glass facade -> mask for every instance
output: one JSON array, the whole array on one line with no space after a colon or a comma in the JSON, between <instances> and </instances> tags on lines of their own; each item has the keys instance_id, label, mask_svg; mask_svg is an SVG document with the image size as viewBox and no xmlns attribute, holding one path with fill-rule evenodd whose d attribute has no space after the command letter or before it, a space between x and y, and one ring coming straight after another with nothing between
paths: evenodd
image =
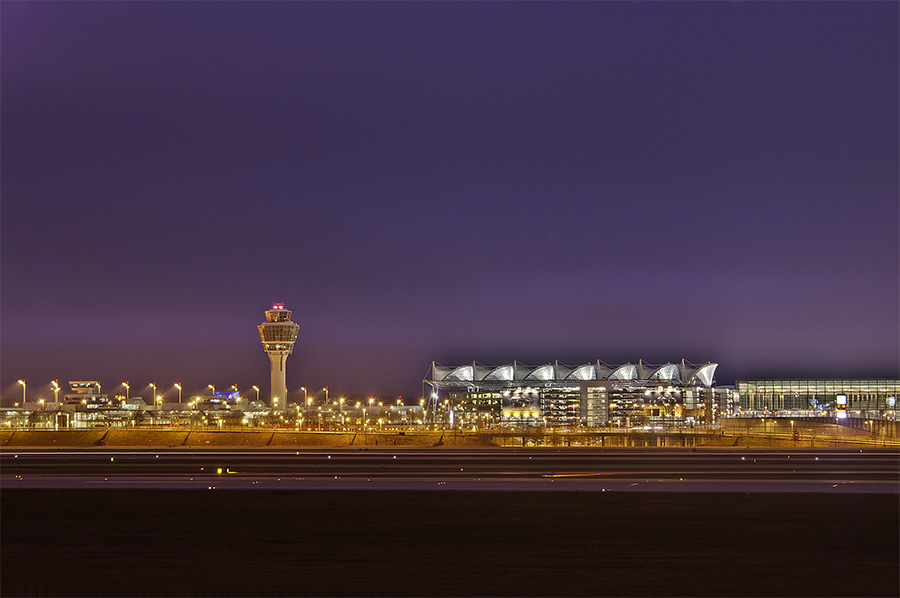
<instances>
[{"instance_id":1,"label":"glass facade","mask_svg":"<svg viewBox=\"0 0 900 598\"><path fill-rule=\"evenodd\" d=\"M613 381L583 381L578 384L554 382L546 383L541 386L513 386L506 382L488 382L481 386L451 390L438 400L442 410L453 411L453 421L461 426L491 427L496 425L515 427L543 426L569 428L582 426L593 427L631 428L651 426L682 427L714 423L721 417L732 415L733 393L730 389L713 389L702 387L651 386Z\"/></svg>"},{"instance_id":2,"label":"glass facade","mask_svg":"<svg viewBox=\"0 0 900 598\"><path fill-rule=\"evenodd\" d=\"M259 330L262 342L295 342L299 331L299 326L295 325L260 325Z\"/></svg>"},{"instance_id":3,"label":"glass facade","mask_svg":"<svg viewBox=\"0 0 900 598\"><path fill-rule=\"evenodd\" d=\"M454 419L461 427L472 426L483 428L500 420L502 392L451 392L448 399L454 413Z\"/></svg>"},{"instance_id":4,"label":"glass facade","mask_svg":"<svg viewBox=\"0 0 900 598\"><path fill-rule=\"evenodd\" d=\"M586 425L590 427L608 426L609 418L608 394L606 386L598 386L586 385L586 407L585 411L586 415Z\"/></svg>"},{"instance_id":5,"label":"glass facade","mask_svg":"<svg viewBox=\"0 0 900 598\"><path fill-rule=\"evenodd\" d=\"M284 322L289 322L293 311L283 309L283 306L277 305L271 310L267 310L265 313L267 322L271 323Z\"/></svg>"},{"instance_id":6,"label":"glass facade","mask_svg":"<svg viewBox=\"0 0 900 598\"><path fill-rule=\"evenodd\" d=\"M540 409L543 422L561 426L574 426L583 424L581 416L581 396L580 389L578 385L565 387L544 389L539 398Z\"/></svg>"},{"instance_id":7,"label":"glass facade","mask_svg":"<svg viewBox=\"0 0 900 598\"><path fill-rule=\"evenodd\" d=\"M897 419L897 398L900 393L900 380L890 379L876 379L840 380L815 379L811 380L737 380L736 391L739 396L741 412L757 412L774 413L791 411L807 413L811 415L835 415L839 409L854 417ZM846 403L842 400L838 397L846 397Z\"/></svg>"}]
</instances>

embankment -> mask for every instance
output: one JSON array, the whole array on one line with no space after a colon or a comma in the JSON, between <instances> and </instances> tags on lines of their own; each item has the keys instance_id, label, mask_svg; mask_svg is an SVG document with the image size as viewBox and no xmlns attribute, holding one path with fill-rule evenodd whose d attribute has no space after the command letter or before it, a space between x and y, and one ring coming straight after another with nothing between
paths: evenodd
<instances>
[{"instance_id":1,"label":"embankment","mask_svg":"<svg viewBox=\"0 0 900 598\"><path fill-rule=\"evenodd\" d=\"M102 446L137 447L321 447L391 446L414 447L467 446L494 446L490 437L478 434L458 435L429 431L414 431L386 433L367 433L302 432L278 430L221 431L161 430L112 428L108 429L65 431L21 430L0 432L0 443L5 447L79 447Z\"/></svg>"}]
</instances>

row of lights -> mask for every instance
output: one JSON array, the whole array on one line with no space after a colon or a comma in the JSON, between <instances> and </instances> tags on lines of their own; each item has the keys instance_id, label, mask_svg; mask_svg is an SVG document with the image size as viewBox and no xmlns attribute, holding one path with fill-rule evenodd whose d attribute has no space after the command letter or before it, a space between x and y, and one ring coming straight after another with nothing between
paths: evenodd
<instances>
[{"instance_id":1,"label":"row of lights","mask_svg":"<svg viewBox=\"0 0 900 598\"><path fill-rule=\"evenodd\" d=\"M61 388L57 380L52 380L50 384L55 396L55 402L58 402L58 395ZM172 387L178 390L180 404L182 401L182 392L183 388L181 382L175 382ZM25 380L20 379L16 382L21 385L23 389L23 405L26 401L26 390L27 384ZM157 402L162 402L162 396L156 394L158 386L152 382L148 384L153 390ZM124 387L126 392L126 400L130 399L130 385L128 380L119 385ZM252 388L257 391L257 400L258 398L259 388L255 384ZM97 385L98 394L102 387L99 382ZM215 392L215 387L211 384L207 386ZM236 384L232 386L236 391Z\"/></svg>"},{"instance_id":2,"label":"row of lights","mask_svg":"<svg viewBox=\"0 0 900 598\"><path fill-rule=\"evenodd\" d=\"M329 391L328 387L324 387L315 393L309 398L306 387L299 388L304 392L305 401L308 407L312 405L313 397L319 392L324 391L327 404ZM162 396L156 394L158 388L156 384L151 382L149 385L153 390L153 394L157 403L162 403ZM58 402L58 394L60 390L58 380L54 380L50 383L55 394L55 401ZM178 390L179 398L178 403L182 404L182 392L183 388L180 382L176 382L172 387ZM130 385L129 381L124 381L119 385L125 388L126 394L126 401L130 399ZM21 385L23 389L23 405L26 401L26 383L22 378L16 382ZM256 384L251 387L256 393L256 399L259 400L259 395L260 389ZM345 402L345 398L340 398L338 402L333 403L342 407ZM215 394L216 390L214 384L210 384L206 386ZM368 401L370 407L374 404L375 399L371 397ZM237 384L232 384L231 389L236 392L238 391ZM402 398L398 398L396 402L398 406L402 405ZM199 402L199 397L195 397L192 403ZM361 402L356 402L357 409L361 406ZM277 406L277 398L275 398L273 406ZM424 399L422 399L419 404L424 406ZM97 386L99 392L101 388L99 382ZM383 406L383 402L378 402L379 406Z\"/></svg>"}]
</instances>

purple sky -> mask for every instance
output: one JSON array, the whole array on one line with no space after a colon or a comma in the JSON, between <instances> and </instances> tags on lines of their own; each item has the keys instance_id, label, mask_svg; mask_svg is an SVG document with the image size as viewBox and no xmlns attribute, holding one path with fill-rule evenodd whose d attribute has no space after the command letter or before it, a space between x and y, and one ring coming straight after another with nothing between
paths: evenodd
<instances>
[{"instance_id":1,"label":"purple sky","mask_svg":"<svg viewBox=\"0 0 900 598\"><path fill-rule=\"evenodd\" d=\"M0 7L2 26L2 205L1 390L10 402L22 377L37 391L51 379L99 379L108 390L127 378L134 388L183 380L187 392L211 384L268 387L268 364L255 328L272 302L283 301L303 328L287 369L289 388L328 386L335 392L417 395L432 360L444 363L635 361L718 361L718 382L763 375L849 377L900 376L900 259L898 255L898 6L897 2L461 3L5 2Z\"/></svg>"}]
</instances>

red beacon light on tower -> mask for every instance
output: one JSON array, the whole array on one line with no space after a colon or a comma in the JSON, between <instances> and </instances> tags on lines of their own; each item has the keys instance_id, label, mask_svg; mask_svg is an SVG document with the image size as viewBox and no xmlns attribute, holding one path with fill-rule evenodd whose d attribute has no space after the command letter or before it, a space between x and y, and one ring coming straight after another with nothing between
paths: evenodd
<instances>
[{"instance_id":1,"label":"red beacon light on tower","mask_svg":"<svg viewBox=\"0 0 900 598\"><path fill-rule=\"evenodd\" d=\"M275 303L274 305L273 303L272 309L279 310L283 310L284 308L284 304L282 303Z\"/></svg>"}]
</instances>

